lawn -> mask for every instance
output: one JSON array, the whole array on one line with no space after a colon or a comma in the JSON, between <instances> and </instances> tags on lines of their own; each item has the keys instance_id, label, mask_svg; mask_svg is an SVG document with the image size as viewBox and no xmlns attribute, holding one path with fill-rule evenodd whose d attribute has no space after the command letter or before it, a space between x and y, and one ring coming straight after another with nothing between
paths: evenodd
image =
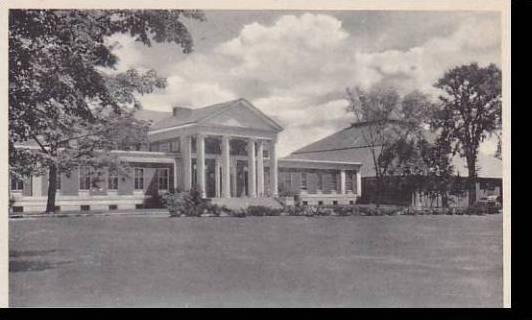
<instances>
[{"instance_id":1,"label":"lawn","mask_svg":"<svg viewBox=\"0 0 532 320\"><path fill-rule=\"evenodd\" d=\"M234 218L181 218L124 216L49 218L10 221L10 306L39 306L256 307L475 307L502 307L502 215L489 216L286 217Z\"/></svg>"}]
</instances>

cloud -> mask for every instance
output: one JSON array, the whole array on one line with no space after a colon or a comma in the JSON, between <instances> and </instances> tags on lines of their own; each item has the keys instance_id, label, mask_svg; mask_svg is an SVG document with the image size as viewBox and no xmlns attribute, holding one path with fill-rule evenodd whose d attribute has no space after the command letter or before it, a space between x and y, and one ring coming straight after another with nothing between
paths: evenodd
<instances>
[{"instance_id":1,"label":"cloud","mask_svg":"<svg viewBox=\"0 0 532 320\"><path fill-rule=\"evenodd\" d=\"M368 87L378 82L385 82L396 86L405 93L416 88L435 96L438 92L432 85L450 67L475 61L482 65L500 62L500 26L497 20L484 16L469 15L456 21L461 21L449 27L452 31L432 37L409 48L368 51L353 30L347 30L340 19L330 14L306 13L298 15L281 15L272 24L251 23L243 26L236 36L202 52L196 52L161 68L159 60L165 58L159 47L152 56L147 56L148 49L139 50L137 45L125 37L120 38L122 46L117 52L121 59L120 66L140 65L144 67L154 66L161 74L170 74L167 89L140 98L147 109L170 110L170 106L178 104L198 107L238 97L247 98L264 112L278 119L286 128L279 140L280 154L285 154L348 125L351 119L345 108L346 102L341 98L346 87L359 86ZM385 26L381 29L401 28L401 24ZM374 39L382 41L385 36Z\"/></svg>"}]
</instances>

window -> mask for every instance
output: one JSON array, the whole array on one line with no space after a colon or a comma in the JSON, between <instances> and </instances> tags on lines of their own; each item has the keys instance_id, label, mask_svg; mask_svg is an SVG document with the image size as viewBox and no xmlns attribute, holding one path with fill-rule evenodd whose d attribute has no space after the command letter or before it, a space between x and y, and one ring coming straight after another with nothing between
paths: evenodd
<instances>
[{"instance_id":1,"label":"window","mask_svg":"<svg viewBox=\"0 0 532 320\"><path fill-rule=\"evenodd\" d=\"M12 209L13 213L20 213L24 212L23 209L23 207L21 206L13 206Z\"/></svg>"},{"instance_id":2,"label":"window","mask_svg":"<svg viewBox=\"0 0 532 320\"><path fill-rule=\"evenodd\" d=\"M12 176L11 179L11 191L23 191L24 185L23 180L20 179L14 176Z\"/></svg>"},{"instance_id":3,"label":"window","mask_svg":"<svg viewBox=\"0 0 532 320\"><path fill-rule=\"evenodd\" d=\"M143 209L144 207L144 205L142 204L136 204L135 207L137 209Z\"/></svg>"},{"instance_id":4,"label":"window","mask_svg":"<svg viewBox=\"0 0 532 320\"><path fill-rule=\"evenodd\" d=\"M180 152L180 145L181 147L180 140L178 139L173 141L172 140L170 147L171 151L174 152Z\"/></svg>"},{"instance_id":5,"label":"window","mask_svg":"<svg viewBox=\"0 0 532 320\"><path fill-rule=\"evenodd\" d=\"M269 150L263 150L263 158L265 159L269 159Z\"/></svg>"},{"instance_id":6,"label":"window","mask_svg":"<svg viewBox=\"0 0 532 320\"><path fill-rule=\"evenodd\" d=\"M90 205L81 205L80 208L81 211L90 211Z\"/></svg>"},{"instance_id":7,"label":"window","mask_svg":"<svg viewBox=\"0 0 532 320\"><path fill-rule=\"evenodd\" d=\"M116 168L110 168L108 172L108 190L117 190L118 188L118 173Z\"/></svg>"},{"instance_id":8,"label":"window","mask_svg":"<svg viewBox=\"0 0 532 320\"><path fill-rule=\"evenodd\" d=\"M80 167L79 172L79 189L82 190L88 190L90 189L91 181L91 171L89 167Z\"/></svg>"},{"instance_id":9,"label":"window","mask_svg":"<svg viewBox=\"0 0 532 320\"><path fill-rule=\"evenodd\" d=\"M159 190L168 190L169 180L169 169L167 168L159 168L157 170L158 186Z\"/></svg>"},{"instance_id":10,"label":"window","mask_svg":"<svg viewBox=\"0 0 532 320\"><path fill-rule=\"evenodd\" d=\"M317 185L318 190L323 190L323 177L321 173L319 172L318 171L317 176L318 180Z\"/></svg>"},{"instance_id":11,"label":"window","mask_svg":"<svg viewBox=\"0 0 532 320\"><path fill-rule=\"evenodd\" d=\"M302 189L306 190L307 188L307 174L306 172L302 172L301 175L301 189Z\"/></svg>"},{"instance_id":12,"label":"window","mask_svg":"<svg viewBox=\"0 0 532 320\"><path fill-rule=\"evenodd\" d=\"M289 172L285 172L284 179L284 183L285 187L287 190L291 188L291 173Z\"/></svg>"},{"instance_id":13,"label":"window","mask_svg":"<svg viewBox=\"0 0 532 320\"><path fill-rule=\"evenodd\" d=\"M337 174L336 172L332 172L332 185L333 189L331 189L337 191L338 186L338 182L336 181L338 181Z\"/></svg>"},{"instance_id":14,"label":"window","mask_svg":"<svg viewBox=\"0 0 532 320\"><path fill-rule=\"evenodd\" d=\"M116 204L113 204L109 205L109 210L117 210L117 205Z\"/></svg>"},{"instance_id":15,"label":"window","mask_svg":"<svg viewBox=\"0 0 532 320\"><path fill-rule=\"evenodd\" d=\"M142 168L135 168L134 183L134 189L137 190L143 190L144 188L144 169Z\"/></svg>"},{"instance_id":16,"label":"window","mask_svg":"<svg viewBox=\"0 0 532 320\"><path fill-rule=\"evenodd\" d=\"M319 206L323 205L323 201L318 201L318 205L321 205Z\"/></svg>"},{"instance_id":17,"label":"window","mask_svg":"<svg viewBox=\"0 0 532 320\"><path fill-rule=\"evenodd\" d=\"M169 152L170 150L170 143L166 142L159 144L159 151L162 152Z\"/></svg>"},{"instance_id":18,"label":"window","mask_svg":"<svg viewBox=\"0 0 532 320\"><path fill-rule=\"evenodd\" d=\"M150 151L154 151L155 152L159 151L158 144L154 143L155 144L151 144L150 147Z\"/></svg>"}]
</instances>

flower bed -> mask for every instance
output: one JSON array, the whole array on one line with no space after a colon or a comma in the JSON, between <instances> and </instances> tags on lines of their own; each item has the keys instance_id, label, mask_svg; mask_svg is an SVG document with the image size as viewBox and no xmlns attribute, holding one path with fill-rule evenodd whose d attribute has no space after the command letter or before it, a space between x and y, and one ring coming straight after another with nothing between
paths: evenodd
<instances>
[{"instance_id":1,"label":"flower bed","mask_svg":"<svg viewBox=\"0 0 532 320\"><path fill-rule=\"evenodd\" d=\"M304 216L308 217L317 216L386 216L409 215L413 216L422 215L477 215L494 214L499 212L499 208L488 203L478 203L473 206L465 208L417 208L385 205L377 207L373 205L321 205L317 206L301 205L286 205L281 209L275 209L263 206L251 206L246 209L233 210L213 204L205 199L201 199L197 190L193 190L189 192L177 193L168 193L163 196L163 203L169 211L171 217L183 216L206 217L239 217L241 218L250 216L254 217L271 216Z\"/></svg>"}]
</instances>

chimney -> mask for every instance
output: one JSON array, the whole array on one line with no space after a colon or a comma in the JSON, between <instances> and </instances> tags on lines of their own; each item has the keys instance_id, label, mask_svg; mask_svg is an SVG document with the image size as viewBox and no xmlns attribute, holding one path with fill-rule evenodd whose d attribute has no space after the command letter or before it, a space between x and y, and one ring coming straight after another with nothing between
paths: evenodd
<instances>
[{"instance_id":1,"label":"chimney","mask_svg":"<svg viewBox=\"0 0 532 320\"><path fill-rule=\"evenodd\" d=\"M174 117L178 115L178 114L181 115L187 114L191 112L191 109L189 108L179 106L175 106L172 108L172 112Z\"/></svg>"}]
</instances>

